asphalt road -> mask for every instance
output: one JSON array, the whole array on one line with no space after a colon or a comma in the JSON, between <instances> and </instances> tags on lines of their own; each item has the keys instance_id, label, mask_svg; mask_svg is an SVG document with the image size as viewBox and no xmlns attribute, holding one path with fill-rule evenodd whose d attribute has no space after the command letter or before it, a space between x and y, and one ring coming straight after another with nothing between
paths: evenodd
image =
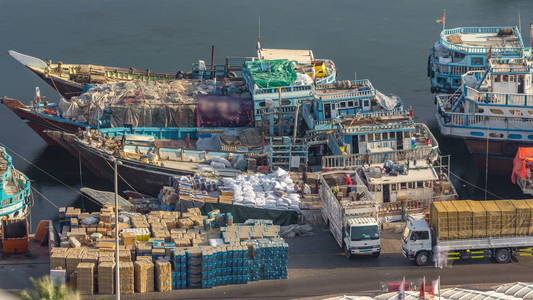
<instances>
[{"instance_id":1,"label":"asphalt road","mask_svg":"<svg viewBox=\"0 0 533 300\"><path fill-rule=\"evenodd\" d=\"M289 279L253 282L245 285L232 285L207 289L174 291L170 293L155 293L123 295L121 299L288 299L312 297L319 300L323 296L327 296L347 294L352 295L359 293L379 290L385 282L400 282L405 275L406 281L419 282L424 275L428 281L441 276L442 286L507 283L517 281L532 281L533 267L533 258L521 257L519 262L502 265L493 263L489 260L471 261L460 262L443 269L437 269L431 266L419 267L413 265L399 254L399 238L398 234L384 233L383 252L379 258L361 257L348 260L343 256L334 239L325 227L317 227L314 236L289 238ZM0 259L0 271L2 275L0 282L0 289L21 289L29 285L28 276L38 277L48 274L48 259L40 255L33 258L12 257ZM86 299L113 299L113 297L94 295Z\"/></svg>"},{"instance_id":2,"label":"asphalt road","mask_svg":"<svg viewBox=\"0 0 533 300\"><path fill-rule=\"evenodd\" d=\"M441 285L446 286L503 283L518 281L532 281L533 267L533 259L521 257L520 261L504 265L495 264L488 260L461 262L443 269L436 269L432 266L418 267L413 265L399 254L399 244L398 235L385 234L384 253L378 258L364 257L347 260L342 254L331 234L323 227L316 229L315 236L293 238L288 241L290 245L289 279L255 282L244 285L233 285L202 290L187 290L177 291L167 294L140 294L128 296L124 295L122 299L280 299L291 299L312 297L317 300L322 296L326 296L347 294L352 295L366 291L373 291L381 289L382 284L388 282L400 282L405 275L406 281L419 282L424 275L428 281L441 276ZM113 297L99 297L103 299L110 299Z\"/></svg>"}]
</instances>

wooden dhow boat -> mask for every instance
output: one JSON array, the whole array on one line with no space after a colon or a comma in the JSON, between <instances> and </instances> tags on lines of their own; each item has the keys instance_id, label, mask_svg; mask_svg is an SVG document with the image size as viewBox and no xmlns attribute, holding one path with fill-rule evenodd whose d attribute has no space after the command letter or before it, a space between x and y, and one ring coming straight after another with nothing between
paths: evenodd
<instances>
[{"instance_id":1,"label":"wooden dhow boat","mask_svg":"<svg viewBox=\"0 0 533 300\"><path fill-rule=\"evenodd\" d=\"M11 50L7 51L13 58L36 74L47 83L55 90L67 99L73 96L78 96L91 85L124 81L166 81L190 77L190 73L181 72L173 73L154 72L148 69L144 70L133 68L126 68L86 64L66 64L60 61L53 63L51 60L46 62L38 58L27 55Z\"/></svg>"}]
</instances>

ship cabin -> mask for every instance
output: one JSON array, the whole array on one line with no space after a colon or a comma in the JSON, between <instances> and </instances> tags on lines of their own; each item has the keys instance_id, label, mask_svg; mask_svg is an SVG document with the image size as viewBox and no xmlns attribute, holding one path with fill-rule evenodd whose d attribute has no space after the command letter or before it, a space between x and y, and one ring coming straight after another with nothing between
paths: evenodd
<instances>
[{"instance_id":1,"label":"ship cabin","mask_svg":"<svg viewBox=\"0 0 533 300\"><path fill-rule=\"evenodd\" d=\"M520 58L527 54L520 31L517 26L509 26L507 27L462 27L450 29L446 29L441 32L439 41L434 44L428 59L428 76L431 80L431 92L453 93L462 86L462 82L461 76L470 71L484 70L488 65L488 57Z\"/></svg>"},{"instance_id":2,"label":"ship cabin","mask_svg":"<svg viewBox=\"0 0 533 300\"><path fill-rule=\"evenodd\" d=\"M438 106L437 117L442 134L471 138L479 138L483 139L488 138L492 140L508 140L516 142L533 142L533 99L532 70L530 62L523 58L492 58L486 71L470 71L463 76L462 94L444 95L438 95L435 100Z\"/></svg>"},{"instance_id":3,"label":"ship cabin","mask_svg":"<svg viewBox=\"0 0 533 300\"><path fill-rule=\"evenodd\" d=\"M365 183L373 194L378 203L400 202L425 200L429 201L436 200L452 200L457 196L456 192L447 175L444 171L447 167L436 167L434 163L423 160L407 160L396 162L389 160L384 163L365 166L358 169L360 175Z\"/></svg>"},{"instance_id":4,"label":"ship cabin","mask_svg":"<svg viewBox=\"0 0 533 300\"><path fill-rule=\"evenodd\" d=\"M30 189L30 181L26 176L14 168L11 156L6 152L5 148L0 147L0 217L5 218L15 218L24 216L27 212L28 206L30 203L31 190Z\"/></svg>"}]
</instances>

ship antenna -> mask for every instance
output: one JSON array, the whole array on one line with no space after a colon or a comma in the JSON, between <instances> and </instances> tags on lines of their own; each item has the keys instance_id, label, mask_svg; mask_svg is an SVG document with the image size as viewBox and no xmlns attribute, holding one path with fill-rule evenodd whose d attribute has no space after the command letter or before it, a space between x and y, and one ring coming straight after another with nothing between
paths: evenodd
<instances>
[{"instance_id":1,"label":"ship antenna","mask_svg":"<svg viewBox=\"0 0 533 300\"><path fill-rule=\"evenodd\" d=\"M521 14L522 13L518 12L518 28L520 32L521 35Z\"/></svg>"},{"instance_id":2,"label":"ship antenna","mask_svg":"<svg viewBox=\"0 0 533 300\"><path fill-rule=\"evenodd\" d=\"M261 19L259 15L258 17L258 32L256 44L256 47L258 51L261 49L260 40L261 42Z\"/></svg>"}]
</instances>

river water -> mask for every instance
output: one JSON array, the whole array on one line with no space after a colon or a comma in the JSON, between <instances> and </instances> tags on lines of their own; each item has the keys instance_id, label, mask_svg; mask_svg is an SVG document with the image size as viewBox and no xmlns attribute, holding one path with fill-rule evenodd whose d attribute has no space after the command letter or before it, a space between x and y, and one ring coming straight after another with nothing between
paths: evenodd
<instances>
[{"instance_id":1,"label":"river water","mask_svg":"<svg viewBox=\"0 0 533 300\"><path fill-rule=\"evenodd\" d=\"M150 2L141 0L87 1L48 0L44 1L16 0L0 0L0 94L30 102L38 85L48 101L57 101L58 95L42 81L6 54L11 49L38 57L68 62L144 68L160 71L190 70L191 64L198 59L209 60L211 44L216 46L216 58L219 63L227 56L254 56L260 17L262 45L267 48L312 49L316 57L333 59L336 63L340 79L367 78L380 90L400 96L406 104L413 107L417 119L435 128L433 97L430 93L426 70L428 51L439 35L442 26L434 21L442 14L443 9L447 10L447 27L469 26L512 25L518 24L518 14L521 13L525 43L529 45L528 18L533 10L533 1L523 0L451 0L447 1L427 0L375 0L369 1L347 0L299 0L283 1L207 0L187 1L161 0ZM0 106L0 143L10 147L16 166L31 178L35 187L52 202L61 207L77 201L77 190L81 185L111 190L112 184L93 176L84 168L80 175L79 162L60 149L48 147L36 134L11 112ZM440 138L442 153L452 155L452 171L472 184L485 187L484 175L472 163L462 142ZM519 189L511 184L509 178L490 175L488 180L489 198L500 197L514 198L521 197ZM56 208L42 197L37 196L32 215L33 224L39 219L55 217ZM454 182L463 199L484 199L484 192L454 178Z\"/></svg>"}]
</instances>

